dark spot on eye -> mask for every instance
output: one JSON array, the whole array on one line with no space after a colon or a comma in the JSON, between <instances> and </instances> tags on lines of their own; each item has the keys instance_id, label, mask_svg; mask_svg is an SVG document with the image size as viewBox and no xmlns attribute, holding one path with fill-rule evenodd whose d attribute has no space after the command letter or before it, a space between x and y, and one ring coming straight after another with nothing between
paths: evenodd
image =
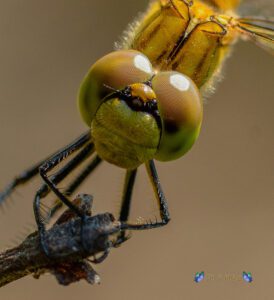
<instances>
[{"instance_id":1,"label":"dark spot on eye","mask_svg":"<svg viewBox=\"0 0 274 300\"><path fill-rule=\"evenodd\" d=\"M170 149L170 153L176 154L177 152L181 151L182 147L182 146L183 145L180 144L176 145Z\"/></svg>"},{"instance_id":2,"label":"dark spot on eye","mask_svg":"<svg viewBox=\"0 0 274 300\"><path fill-rule=\"evenodd\" d=\"M174 121L170 120L166 120L164 121L164 125L165 131L169 134L174 134L178 132L180 128L178 126Z\"/></svg>"}]
</instances>

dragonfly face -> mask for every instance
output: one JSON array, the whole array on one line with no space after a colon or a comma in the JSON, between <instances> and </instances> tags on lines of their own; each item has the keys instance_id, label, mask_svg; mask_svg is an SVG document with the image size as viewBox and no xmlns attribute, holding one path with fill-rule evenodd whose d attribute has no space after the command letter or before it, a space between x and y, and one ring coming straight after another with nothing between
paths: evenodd
<instances>
[{"instance_id":1,"label":"dragonfly face","mask_svg":"<svg viewBox=\"0 0 274 300\"><path fill-rule=\"evenodd\" d=\"M143 163L154 158L163 161L172 160L181 156L191 148L198 136L202 120L202 102L198 89L191 79L177 72L154 72L147 57L136 51L118 51L105 56L92 66L81 87L78 102L81 114L85 122L89 123L96 150L101 158L120 167L133 170ZM113 64L113 59L119 59ZM122 78L117 78L120 74ZM121 85L125 86L121 90ZM110 94L110 86L112 91Z\"/></svg>"},{"instance_id":2,"label":"dragonfly face","mask_svg":"<svg viewBox=\"0 0 274 300\"><path fill-rule=\"evenodd\" d=\"M157 122L157 117L158 111L156 97L154 93L150 87L144 84L140 85L139 90L135 90L135 94L133 97L133 85L127 86L125 90L120 91L111 95L99 106L91 125L91 133L97 153L105 160L118 166L127 169L135 169L141 164L153 158L156 152L159 143L161 130ZM147 98L148 102L143 101L142 95L152 94L152 98Z\"/></svg>"}]
</instances>

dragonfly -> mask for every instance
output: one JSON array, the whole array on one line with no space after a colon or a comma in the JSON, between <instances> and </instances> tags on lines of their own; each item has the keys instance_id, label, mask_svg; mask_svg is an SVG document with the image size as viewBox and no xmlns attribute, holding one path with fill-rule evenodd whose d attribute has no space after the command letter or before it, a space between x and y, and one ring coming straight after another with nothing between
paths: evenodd
<instances>
[{"instance_id":1,"label":"dragonfly","mask_svg":"<svg viewBox=\"0 0 274 300\"><path fill-rule=\"evenodd\" d=\"M47 215L50 220L63 204L71 209L82 221L83 227L86 221L86 215L69 198L103 161L107 162L125 170L124 186L119 217L122 231L117 238L117 246L128 238L127 232L131 230L145 230L166 226L170 220L168 206L155 165L155 160L165 162L179 159L191 149L199 135L203 119L203 98L211 92L220 75L222 67L234 44L240 39L252 41L273 55L274 51L274 19L260 17L244 17L237 14L240 0L155 0L150 2L147 9L126 31L121 42L117 44L115 50L96 61L90 68L80 86L77 103L80 114L88 129L85 133L72 142L18 175L6 187L0 195L0 203L4 202L18 186L25 184L39 174L44 182L35 194L33 205L35 218L38 228L42 248L46 254L50 255L45 237L46 233L46 223L41 210L43 201L50 192L54 193L58 200ZM138 169L141 165L145 165L157 202L161 219L154 222L129 222L132 195ZM87 163L70 183L64 192L57 186L83 162ZM48 173L58 167L63 160L68 162L52 175Z\"/></svg>"}]
</instances>

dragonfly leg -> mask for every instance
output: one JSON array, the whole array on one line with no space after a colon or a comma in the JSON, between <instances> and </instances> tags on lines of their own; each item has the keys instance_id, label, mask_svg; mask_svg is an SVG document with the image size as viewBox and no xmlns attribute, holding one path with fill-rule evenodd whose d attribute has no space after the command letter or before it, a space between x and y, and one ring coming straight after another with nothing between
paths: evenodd
<instances>
[{"instance_id":1,"label":"dragonfly leg","mask_svg":"<svg viewBox=\"0 0 274 300\"><path fill-rule=\"evenodd\" d=\"M25 184L35 177L35 176L39 174L39 167L42 165L51 158L55 154L60 152L62 150L59 150L54 154L39 162L33 166L24 171L13 179L0 194L0 205L4 203L7 198L11 195L18 186ZM66 147L63 148L67 148L67 145Z\"/></svg>"},{"instance_id":2,"label":"dragonfly leg","mask_svg":"<svg viewBox=\"0 0 274 300\"><path fill-rule=\"evenodd\" d=\"M129 217L131 202L133 189L136 177L137 172L137 168L133 170L127 170L125 178L124 185L122 200L122 205L120 210L119 221L123 222L127 222ZM114 246L117 247L130 238L130 235L124 231L122 231L118 236Z\"/></svg>"},{"instance_id":3,"label":"dragonfly leg","mask_svg":"<svg viewBox=\"0 0 274 300\"><path fill-rule=\"evenodd\" d=\"M110 252L110 248L107 248L99 258L95 257L93 259L89 259L90 262L94 264L99 264L103 262L108 256Z\"/></svg>"},{"instance_id":4,"label":"dragonfly leg","mask_svg":"<svg viewBox=\"0 0 274 300\"><path fill-rule=\"evenodd\" d=\"M94 151L94 145L92 144L87 144L71 161L52 176L51 176L50 180L56 185L62 181L64 179L78 166L91 155ZM50 208L47 214L45 221L47 223L62 206L62 201L61 203L58 199L52 208ZM45 183L39 188L40 196L46 197L49 194L51 190L50 189L46 183ZM71 185L65 192L67 196L69 191L70 192ZM77 188L80 184L79 182L75 188ZM74 183L78 178L78 177L72 182Z\"/></svg>"},{"instance_id":5,"label":"dragonfly leg","mask_svg":"<svg viewBox=\"0 0 274 300\"><path fill-rule=\"evenodd\" d=\"M42 178L50 189L50 190L54 192L57 197L69 208L77 215L82 218L83 222L85 221L86 217L84 213L76 206L72 203L70 201L65 195L60 192L56 185L52 180L47 174L51 170L64 160L70 155L84 146L90 141L90 135L89 133L82 136L77 140L59 152L41 166L39 168L39 172ZM40 235L41 245L46 254L48 254L47 247L45 239L45 227L40 211L40 205L41 199L45 197L44 189L39 189L34 200L34 213Z\"/></svg>"},{"instance_id":6,"label":"dragonfly leg","mask_svg":"<svg viewBox=\"0 0 274 300\"><path fill-rule=\"evenodd\" d=\"M68 196L71 196L79 187L85 180L97 167L102 161L102 160L97 154L88 165L84 167L84 169L77 176L68 187L65 191L64 194ZM49 218L53 217L57 212L63 205L63 203L58 199L55 204L50 210L49 214Z\"/></svg>"},{"instance_id":7,"label":"dragonfly leg","mask_svg":"<svg viewBox=\"0 0 274 300\"><path fill-rule=\"evenodd\" d=\"M146 165L147 171L150 179L153 186L154 191L159 207L160 211L161 221L160 222L140 224L132 224L125 222L122 223L122 229L127 230L144 230L156 228L161 227L167 225L170 220L170 219L167 202L162 189L155 165L153 160L152 160L146 163Z\"/></svg>"}]
</instances>

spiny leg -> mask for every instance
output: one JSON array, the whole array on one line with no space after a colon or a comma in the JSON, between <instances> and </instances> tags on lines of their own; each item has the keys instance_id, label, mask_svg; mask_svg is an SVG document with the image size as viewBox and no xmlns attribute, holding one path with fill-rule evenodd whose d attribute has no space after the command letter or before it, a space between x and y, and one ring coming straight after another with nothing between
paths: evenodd
<instances>
[{"instance_id":1,"label":"spiny leg","mask_svg":"<svg viewBox=\"0 0 274 300\"><path fill-rule=\"evenodd\" d=\"M65 191L64 194L68 196L72 195L86 179L99 165L102 161L102 160L97 154L88 165L84 167L84 168L78 176L76 177ZM56 203L51 209L49 213L49 218L53 217L57 212L63 205L63 203L59 200L57 200Z\"/></svg>"},{"instance_id":2,"label":"spiny leg","mask_svg":"<svg viewBox=\"0 0 274 300\"><path fill-rule=\"evenodd\" d=\"M64 204L68 206L73 212L84 220L85 220L85 216L79 208L70 202L70 200L63 195L58 189L52 180L48 177L47 173L60 163L70 155L83 147L90 141L90 133L87 133L71 144L66 148L59 152L41 166L39 168L39 172L41 176L45 182L48 186ZM45 226L42 219L40 212L40 200L44 197L43 190L39 190L36 195L33 206L34 206L34 213L39 232L40 235L41 245L46 254L48 254L45 238Z\"/></svg>"},{"instance_id":3,"label":"spiny leg","mask_svg":"<svg viewBox=\"0 0 274 300\"><path fill-rule=\"evenodd\" d=\"M129 216L131 199L134 184L137 172L137 168L136 170L128 170L126 174L123 194L122 203L119 220L122 221L127 221ZM66 190L65 193L67 195L71 195L81 184L96 168L102 161L102 160L97 154L93 159L82 171L73 181ZM128 239L124 232L123 234L119 235L113 246L117 247ZM62 202L58 201L54 207L50 211L50 217L53 217L58 210L62 207ZM94 263L101 263L108 255L107 250L99 259L95 258L91 261Z\"/></svg>"},{"instance_id":4,"label":"spiny leg","mask_svg":"<svg viewBox=\"0 0 274 300\"><path fill-rule=\"evenodd\" d=\"M73 181L65 191L65 195L71 195L85 180L99 165L102 161L102 160L97 154L92 160L81 172ZM95 257L92 259L90 259L90 262L97 264L102 263L108 256L110 251L109 247L99 258ZM63 205L63 203L58 200L54 206L50 211L50 213L49 217L53 217L57 212ZM113 246L116 246L116 242L115 245ZM126 240L125 238L124 241Z\"/></svg>"},{"instance_id":5,"label":"spiny leg","mask_svg":"<svg viewBox=\"0 0 274 300\"><path fill-rule=\"evenodd\" d=\"M68 195L71 195L82 183L97 167L102 161L102 160L97 154L93 159L84 169L73 181L66 191L64 192Z\"/></svg>"},{"instance_id":6,"label":"spiny leg","mask_svg":"<svg viewBox=\"0 0 274 300\"><path fill-rule=\"evenodd\" d=\"M124 186L122 201L122 204L120 212L119 220L125 222L123 221L127 221L129 216L130 210L131 200L132 196L133 188L135 181L137 173L137 169L133 169L135 170L127 170L125 179Z\"/></svg>"},{"instance_id":7,"label":"spiny leg","mask_svg":"<svg viewBox=\"0 0 274 300\"><path fill-rule=\"evenodd\" d=\"M69 163L62 168L50 178L52 182L56 185L66 178L71 172L90 156L94 151L94 146L93 144L89 144L83 148ZM57 212L58 209L62 207L60 200L58 203L58 208L56 203L47 213L46 220L44 221L48 222L53 215L53 211ZM47 184L43 184L39 189L40 197L45 198L51 191Z\"/></svg>"},{"instance_id":8,"label":"spiny leg","mask_svg":"<svg viewBox=\"0 0 274 300\"><path fill-rule=\"evenodd\" d=\"M4 203L4 202L12 193L17 187L26 183L35 177L35 176L39 174L39 167L42 165L52 157L64 149L65 149L69 146L65 146L65 147L60 150L59 150L52 155L43 160L31 167L24 171L13 179L0 194L0 205ZM87 136L87 133L83 134L78 140ZM88 135L90 134L89 132Z\"/></svg>"},{"instance_id":9,"label":"spiny leg","mask_svg":"<svg viewBox=\"0 0 274 300\"><path fill-rule=\"evenodd\" d=\"M129 216L131 204L133 189L137 173L137 169L133 169L135 170L127 170L124 182L124 185L122 199L122 203L119 216L119 221L123 223L127 222ZM129 234L126 233L126 231L121 231L117 237L117 238L112 244L113 247L119 247L119 246L130 238ZM98 259L96 258L90 262L97 263L95 264L100 263L107 258L107 257L109 253L109 249Z\"/></svg>"},{"instance_id":10,"label":"spiny leg","mask_svg":"<svg viewBox=\"0 0 274 300\"><path fill-rule=\"evenodd\" d=\"M170 219L167 202L162 189L158 175L155 166L153 159L152 161L147 162L146 165L147 172L151 181L154 191L159 207L160 212L161 220L162 221L148 224L132 224L124 222L122 222L121 228L124 230L144 230L156 228L161 227L167 224L170 220Z\"/></svg>"},{"instance_id":11,"label":"spiny leg","mask_svg":"<svg viewBox=\"0 0 274 300\"><path fill-rule=\"evenodd\" d=\"M132 195L134 185L137 173L137 169L133 169L135 170L127 170L124 182L124 187L123 192L121 209L120 210L119 221L123 222L123 223L128 221L130 210ZM124 242L129 238L125 231L122 231L118 236L115 246L118 246Z\"/></svg>"},{"instance_id":12,"label":"spiny leg","mask_svg":"<svg viewBox=\"0 0 274 300\"><path fill-rule=\"evenodd\" d=\"M40 162L28 169L24 171L13 179L4 189L0 194L0 205L2 205L6 200L14 191L17 187L26 183L39 174L39 168L43 163L49 159L49 158L46 159Z\"/></svg>"},{"instance_id":13,"label":"spiny leg","mask_svg":"<svg viewBox=\"0 0 274 300\"><path fill-rule=\"evenodd\" d=\"M69 186L65 191L66 196L67 195L71 195L85 180L100 164L102 160L97 154L80 173L72 182ZM56 214L63 205L63 203L58 200L57 200L55 205L51 208L47 214L47 218L44 223L45 223L49 222L52 217ZM45 183L40 189L41 191L41 195L44 196L39 198L44 198L50 191L47 185ZM99 258L94 258L93 263L101 263L108 255L108 251L107 251ZM87 145L74 159L79 161L81 156L82 156L83 161L86 157L83 156L83 155L89 147ZM61 179L60 177L63 172L63 174L67 173L67 169L65 165L55 176L57 176ZM55 184L59 183L62 180L58 181L59 182L55 181L54 182ZM69 163L73 163L73 160ZM78 155L80 157L77 159ZM92 144L92 148L93 150L93 146ZM53 178L52 176L52 180L54 180Z\"/></svg>"}]
</instances>

